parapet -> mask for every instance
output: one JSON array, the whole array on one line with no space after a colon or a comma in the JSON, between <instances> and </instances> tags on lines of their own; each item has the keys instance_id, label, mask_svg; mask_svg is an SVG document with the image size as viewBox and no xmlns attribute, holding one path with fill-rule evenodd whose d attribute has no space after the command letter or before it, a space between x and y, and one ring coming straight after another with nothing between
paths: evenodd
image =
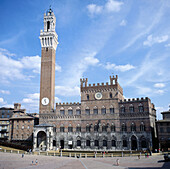
<instances>
[{"instance_id":1,"label":"parapet","mask_svg":"<svg viewBox=\"0 0 170 169\"><path fill-rule=\"evenodd\" d=\"M149 99L149 101L151 100L147 97L143 98L143 97L139 98L134 98L121 100L120 99L120 103L124 103L138 101L148 101Z\"/></svg>"},{"instance_id":2,"label":"parapet","mask_svg":"<svg viewBox=\"0 0 170 169\"><path fill-rule=\"evenodd\" d=\"M66 105L70 106L73 105L81 105L81 103L77 102L69 102L71 103L65 102L61 103L60 101L60 103L56 103L56 107L57 106L63 105L61 106Z\"/></svg>"},{"instance_id":3,"label":"parapet","mask_svg":"<svg viewBox=\"0 0 170 169\"><path fill-rule=\"evenodd\" d=\"M87 78L80 79L81 84L81 88L84 87L95 87L104 86L117 85L118 83L118 75L114 76L115 75L111 76L110 77L110 85L108 82L104 83L105 82L94 84L96 83L91 84L87 84L88 80Z\"/></svg>"}]
</instances>

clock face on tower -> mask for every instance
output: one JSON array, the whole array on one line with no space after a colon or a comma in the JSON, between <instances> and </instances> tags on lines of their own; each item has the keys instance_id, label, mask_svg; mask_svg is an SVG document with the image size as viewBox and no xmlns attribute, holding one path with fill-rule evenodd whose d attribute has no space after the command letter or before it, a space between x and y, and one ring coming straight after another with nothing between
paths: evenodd
<instances>
[{"instance_id":1,"label":"clock face on tower","mask_svg":"<svg viewBox=\"0 0 170 169\"><path fill-rule=\"evenodd\" d=\"M44 97L41 101L42 105L46 106L47 105L49 104L49 99L46 97Z\"/></svg>"},{"instance_id":2,"label":"clock face on tower","mask_svg":"<svg viewBox=\"0 0 170 169\"><path fill-rule=\"evenodd\" d=\"M102 93L98 92L95 94L95 98L98 100L100 100L102 97Z\"/></svg>"}]
</instances>

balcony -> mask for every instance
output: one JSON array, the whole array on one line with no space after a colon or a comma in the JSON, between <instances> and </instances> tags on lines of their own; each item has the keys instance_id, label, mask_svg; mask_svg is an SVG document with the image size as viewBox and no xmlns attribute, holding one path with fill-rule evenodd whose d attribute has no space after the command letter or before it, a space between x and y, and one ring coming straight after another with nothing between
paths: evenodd
<instances>
[{"instance_id":1,"label":"balcony","mask_svg":"<svg viewBox=\"0 0 170 169\"><path fill-rule=\"evenodd\" d=\"M7 129L1 129L0 132L2 133L7 132Z\"/></svg>"}]
</instances>

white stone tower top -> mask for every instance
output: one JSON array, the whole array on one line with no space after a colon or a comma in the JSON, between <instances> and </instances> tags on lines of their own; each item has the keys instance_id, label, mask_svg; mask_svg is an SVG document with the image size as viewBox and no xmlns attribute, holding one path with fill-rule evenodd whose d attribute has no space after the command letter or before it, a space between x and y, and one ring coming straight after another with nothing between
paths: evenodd
<instances>
[{"instance_id":1,"label":"white stone tower top","mask_svg":"<svg viewBox=\"0 0 170 169\"><path fill-rule=\"evenodd\" d=\"M45 13L44 14L44 30L45 31L41 30L40 35L41 47L44 48L42 47L48 48L52 48L56 50L58 42L58 36L56 32L55 33L56 18L51 8Z\"/></svg>"}]
</instances>

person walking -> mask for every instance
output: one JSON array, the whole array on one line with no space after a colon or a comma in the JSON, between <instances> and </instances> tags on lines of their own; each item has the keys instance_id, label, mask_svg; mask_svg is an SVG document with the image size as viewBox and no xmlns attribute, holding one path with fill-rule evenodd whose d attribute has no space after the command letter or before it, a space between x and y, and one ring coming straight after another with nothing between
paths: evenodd
<instances>
[{"instance_id":1,"label":"person walking","mask_svg":"<svg viewBox=\"0 0 170 169\"><path fill-rule=\"evenodd\" d=\"M35 162L37 166L38 164L38 160L36 158Z\"/></svg>"},{"instance_id":2,"label":"person walking","mask_svg":"<svg viewBox=\"0 0 170 169\"><path fill-rule=\"evenodd\" d=\"M116 162L117 166L119 166L119 159L117 159Z\"/></svg>"}]
</instances>

